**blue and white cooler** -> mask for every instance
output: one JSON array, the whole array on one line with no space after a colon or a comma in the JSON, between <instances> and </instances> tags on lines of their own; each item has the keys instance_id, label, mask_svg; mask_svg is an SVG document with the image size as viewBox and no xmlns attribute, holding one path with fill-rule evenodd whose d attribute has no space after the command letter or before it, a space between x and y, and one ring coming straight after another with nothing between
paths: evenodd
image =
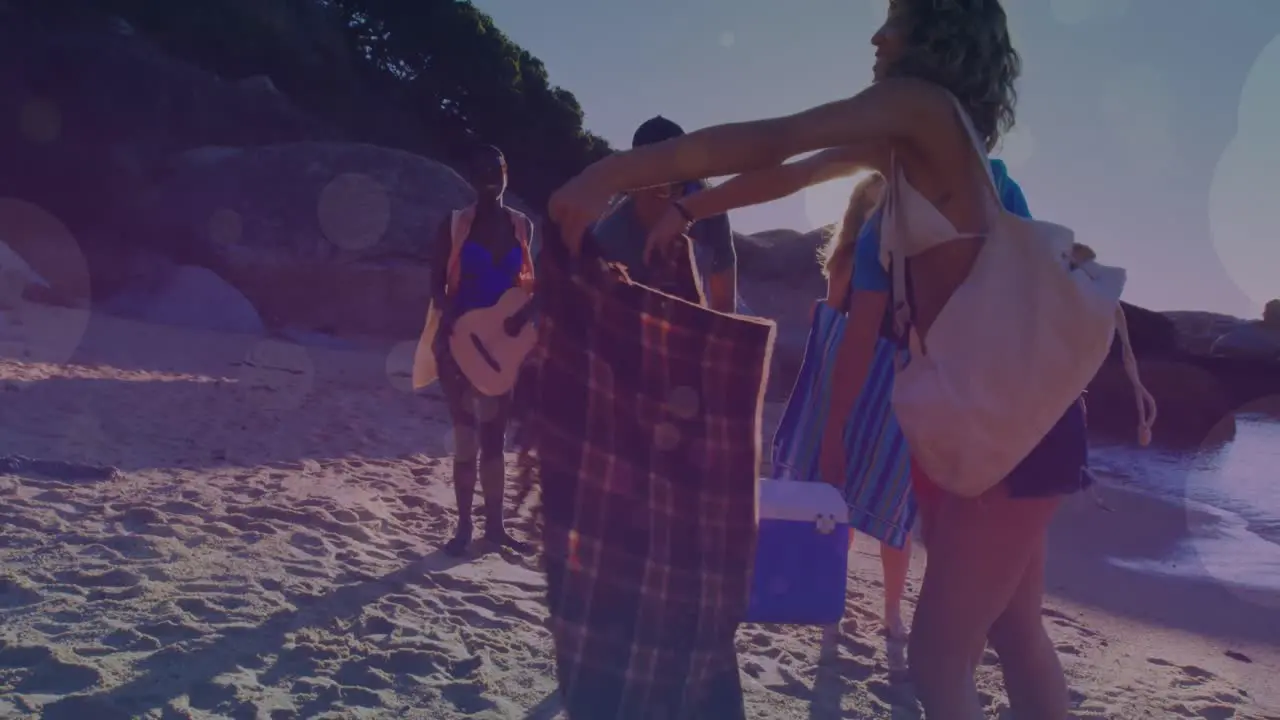
<instances>
[{"instance_id":1,"label":"blue and white cooler","mask_svg":"<svg viewBox=\"0 0 1280 720\"><path fill-rule=\"evenodd\" d=\"M839 622L844 612L848 568L847 563L850 532L847 507L839 490L826 483L764 478L760 483L759 526L753 582L746 621L758 623L828 625Z\"/></svg>"}]
</instances>

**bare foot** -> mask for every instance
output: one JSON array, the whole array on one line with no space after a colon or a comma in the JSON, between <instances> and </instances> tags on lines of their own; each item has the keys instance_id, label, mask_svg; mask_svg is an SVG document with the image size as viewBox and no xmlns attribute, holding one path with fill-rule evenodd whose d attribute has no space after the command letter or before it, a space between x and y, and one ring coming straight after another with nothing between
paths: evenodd
<instances>
[{"instance_id":1,"label":"bare foot","mask_svg":"<svg viewBox=\"0 0 1280 720\"><path fill-rule=\"evenodd\" d=\"M455 558L464 556L468 546L472 538L472 527L468 524L459 526L453 538L448 541L444 547L445 553Z\"/></svg>"},{"instance_id":2,"label":"bare foot","mask_svg":"<svg viewBox=\"0 0 1280 720\"><path fill-rule=\"evenodd\" d=\"M510 549L518 554L525 555L530 553L532 549L529 544L519 541L510 536L505 530L492 533L486 532L483 540L487 543L502 548Z\"/></svg>"},{"instance_id":3,"label":"bare foot","mask_svg":"<svg viewBox=\"0 0 1280 720\"><path fill-rule=\"evenodd\" d=\"M897 640L905 640L908 636L908 630L901 618L897 613L886 613L882 621L882 626L884 634L890 638Z\"/></svg>"}]
</instances>

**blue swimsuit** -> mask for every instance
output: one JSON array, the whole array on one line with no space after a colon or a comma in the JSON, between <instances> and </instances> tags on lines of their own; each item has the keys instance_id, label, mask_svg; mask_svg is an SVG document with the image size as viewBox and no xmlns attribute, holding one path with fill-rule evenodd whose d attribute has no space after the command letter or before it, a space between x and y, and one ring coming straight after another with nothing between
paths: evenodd
<instances>
[{"instance_id":1,"label":"blue swimsuit","mask_svg":"<svg viewBox=\"0 0 1280 720\"><path fill-rule=\"evenodd\" d=\"M480 244L467 240L460 249L460 263L459 286L451 303L451 314L454 319L471 310L493 306L506 291L515 286L523 261L523 254L520 247L514 247L496 262L491 252Z\"/></svg>"}]
</instances>

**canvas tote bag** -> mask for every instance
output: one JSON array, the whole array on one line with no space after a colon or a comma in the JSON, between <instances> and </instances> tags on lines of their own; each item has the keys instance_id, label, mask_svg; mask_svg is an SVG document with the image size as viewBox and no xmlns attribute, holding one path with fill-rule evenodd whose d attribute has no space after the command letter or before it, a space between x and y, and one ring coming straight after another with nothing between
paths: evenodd
<instances>
[{"instance_id":1,"label":"canvas tote bag","mask_svg":"<svg viewBox=\"0 0 1280 720\"><path fill-rule=\"evenodd\" d=\"M1070 257L1075 234L1065 226L1016 216L1003 208L984 148L964 108L951 97L986 174L989 229L972 270L941 311L922 341L914 326L906 279L906 258L927 250L911 232L912 211L900 186L906 181L895 158L888 181L882 243L890 258L895 331L909 350L909 359L898 367L891 400L915 461L938 486L957 495L975 498L996 485L1023 460L1078 398L1105 361L1114 337L1119 330L1126 369L1135 389L1141 444L1149 443L1156 410L1153 398L1140 383L1119 301L1125 282L1125 271L1091 262L1075 264Z\"/></svg>"}]
</instances>

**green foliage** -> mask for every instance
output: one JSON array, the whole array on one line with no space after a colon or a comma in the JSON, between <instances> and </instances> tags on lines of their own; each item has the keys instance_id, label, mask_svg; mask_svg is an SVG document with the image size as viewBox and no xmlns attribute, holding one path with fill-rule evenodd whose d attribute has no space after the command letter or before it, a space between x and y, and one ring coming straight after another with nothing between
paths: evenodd
<instances>
[{"instance_id":1,"label":"green foliage","mask_svg":"<svg viewBox=\"0 0 1280 720\"><path fill-rule=\"evenodd\" d=\"M446 141L440 150L446 160L456 159L472 139L500 146L508 157L514 188L533 203L542 204L552 189L587 164L610 152L604 140L583 130L583 112L572 94L550 84L544 64L512 41L495 26L491 18L466 1L446 0L333 0L346 21L356 53L386 77L393 77L426 125Z\"/></svg>"},{"instance_id":2,"label":"green foliage","mask_svg":"<svg viewBox=\"0 0 1280 720\"><path fill-rule=\"evenodd\" d=\"M537 207L542 205L551 191L587 164L611 152L605 140L584 130L582 111L572 93L551 84L543 63L506 37L488 16L466 0L62 0L36 1L42 13L77 11L110 14L124 19L166 51L230 80L264 74L300 107L343 131L350 139L406 149L455 164L474 142L494 143L508 156L513 190Z\"/></svg>"}]
</instances>

